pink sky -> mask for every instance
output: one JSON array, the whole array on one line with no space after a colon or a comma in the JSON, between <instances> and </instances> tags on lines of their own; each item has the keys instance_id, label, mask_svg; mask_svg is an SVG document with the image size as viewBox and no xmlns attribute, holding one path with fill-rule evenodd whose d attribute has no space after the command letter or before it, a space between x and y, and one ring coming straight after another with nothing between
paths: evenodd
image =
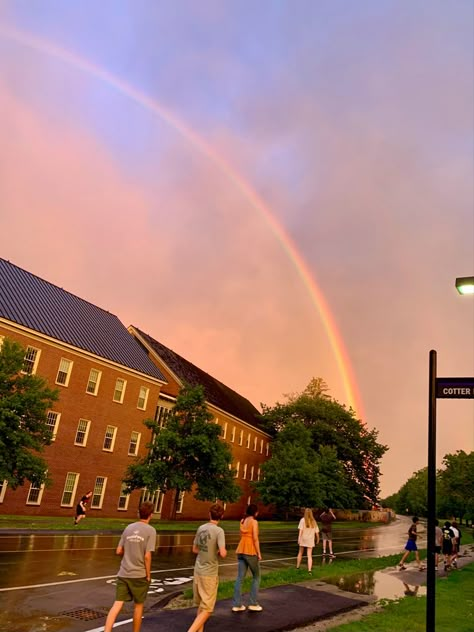
<instances>
[{"instance_id":1,"label":"pink sky","mask_svg":"<svg viewBox=\"0 0 474 632\"><path fill-rule=\"evenodd\" d=\"M166 64L156 66L155 41L139 9L132 9L135 32L115 16L103 44L99 27L91 32L70 13L26 17L8 1L0 13L0 256L116 314L127 325L133 323L259 405L282 401L285 393L303 390L313 376L325 378L334 397L347 404L347 394L324 323L293 261L273 233L267 218L252 204L234 180L163 119L74 66L2 36L1 25L9 24L86 58L155 99L209 144L258 194L296 246L328 304L349 357L363 406L360 415L390 449L382 462L382 494L394 493L414 471L426 466L428 352L438 349L438 373L443 376L474 376L474 299L456 295L454 279L474 274L472 33L457 28L473 14L444 16L441 5L430 15L373 15L373 3L363 3L367 20L378 20L379 34L359 43L351 27L365 31L363 20L354 25L322 14L340 46L324 41L317 46L303 23L273 24L272 51L256 50L236 37L240 32L231 19L239 4L219 15L222 40L216 34L213 2L187 22L183 15L149 17L158 29L168 18L176 27L177 40L195 29L209 34L209 41L189 38L170 43ZM438 459L450 451L474 449L473 401L439 401ZM277 34L299 41L281 58ZM134 43L143 54L127 57L124 52ZM256 17L261 38L271 37ZM259 70L269 83L260 89ZM353 48L344 39L351 33Z\"/></svg>"}]
</instances>

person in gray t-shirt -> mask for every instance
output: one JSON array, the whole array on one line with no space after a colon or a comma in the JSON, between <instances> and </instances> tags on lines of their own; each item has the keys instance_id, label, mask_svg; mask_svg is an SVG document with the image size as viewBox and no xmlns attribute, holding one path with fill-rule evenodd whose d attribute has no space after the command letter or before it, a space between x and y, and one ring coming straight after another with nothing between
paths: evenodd
<instances>
[{"instance_id":1,"label":"person in gray t-shirt","mask_svg":"<svg viewBox=\"0 0 474 632\"><path fill-rule=\"evenodd\" d=\"M122 559L117 578L116 599L108 614L105 625L104 632L111 632L115 621L122 608L125 601L134 601L133 632L139 632L143 614L144 604L151 579L151 555L156 545L156 530L149 525L154 509L153 502L143 502L139 509L140 521L128 525L122 533L116 552Z\"/></svg>"},{"instance_id":2,"label":"person in gray t-shirt","mask_svg":"<svg viewBox=\"0 0 474 632\"><path fill-rule=\"evenodd\" d=\"M225 559L227 552L225 545L225 535L223 529L217 525L224 512L223 506L214 503L210 508L209 513L210 521L198 527L193 544L193 551L197 556L194 569L193 588L194 604L198 606L198 614L187 632L203 632L205 623L211 615L214 609L217 596L218 582L218 555Z\"/></svg>"}]
</instances>

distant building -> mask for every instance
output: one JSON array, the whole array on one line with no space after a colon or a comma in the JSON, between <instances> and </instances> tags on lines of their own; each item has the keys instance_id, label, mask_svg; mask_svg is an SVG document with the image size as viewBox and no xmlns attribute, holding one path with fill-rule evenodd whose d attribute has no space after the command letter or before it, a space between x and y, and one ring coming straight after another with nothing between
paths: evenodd
<instances>
[{"instance_id":1,"label":"distant building","mask_svg":"<svg viewBox=\"0 0 474 632\"><path fill-rule=\"evenodd\" d=\"M135 517L142 491L136 490L130 495L124 495L121 481L129 464L146 453L146 446L152 436L143 423L146 418L165 419L184 383L203 385L210 410L223 429L223 437L232 447L238 480L243 492L240 502L228 507L225 515L239 517L247 503L255 498L249 482L259 479L261 465L268 457L270 436L260 430L257 418L258 410L247 400L135 327L126 328L116 316L0 258L0 345L7 336L26 348L24 370L44 377L52 387L59 389L60 397L48 414L48 420L54 435L53 443L45 448L44 454L53 483L51 487L26 485L14 491L0 480L0 514L71 515L79 498L91 489L90 514L105 517ZM199 519L207 516L207 506L187 494L181 498L179 518ZM154 494L158 517L168 518L171 497Z\"/></svg>"}]
</instances>

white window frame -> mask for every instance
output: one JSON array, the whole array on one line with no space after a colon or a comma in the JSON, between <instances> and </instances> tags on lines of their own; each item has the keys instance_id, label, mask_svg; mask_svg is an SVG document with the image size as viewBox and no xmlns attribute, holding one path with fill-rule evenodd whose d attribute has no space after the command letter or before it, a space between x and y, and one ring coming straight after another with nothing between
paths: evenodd
<instances>
[{"instance_id":1,"label":"white window frame","mask_svg":"<svg viewBox=\"0 0 474 632\"><path fill-rule=\"evenodd\" d=\"M45 485L44 483L37 486L32 483L31 482L27 497L26 505L40 506ZM37 496L35 500L30 499L32 492L37 492Z\"/></svg>"},{"instance_id":2,"label":"white window frame","mask_svg":"<svg viewBox=\"0 0 474 632\"><path fill-rule=\"evenodd\" d=\"M253 481L254 479L254 465L252 465L250 469L250 480Z\"/></svg>"},{"instance_id":3,"label":"white window frame","mask_svg":"<svg viewBox=\"0 0 474 632\"><path fill-rule=\"evenodd\" d=\"M146 410L150 390L148 387L142 386L141 385L139 392L139 394L137 404L137 408L141 410ZM144 392L143 396L142 392ZM142 400L142 405L141 403Z\"/></svg>"},{"instance_id":4,"label":"white window frame","mask_svg":"<svg viewBox=\"0 0 474 632\"><path fill-rule=\"evenodd\" d=\"M251 496L249 496L247 500L247 506L251 504Z\"/></svg>"},{"instance_id":5,"label":"white window frame","mask_svg":"<svg viewBox=\"0 0 474 632\"><path fill-rule=\"evenodd\" d=\"M122 484L120 494L118 499L117 510L120 511L126 511L128 508L128 506L130 498L130 494L123 493L126 488L126 484ZM121 503L122 500L122 505Z\"/></svg>"},{"instance_id":6,"label":"white window frame","mask_svg":"<svg viewBox=\"0 0 474 632\"><path fill-rule=\"evenodd\" d=\"M131 456L137 456L138 454L139 447L141 438L141 433L137 431L132 431L131 434L128 451L128 455ZM133 444L135 446L135 450L131 452L131 448ZM133 439L134 435L136 435L136 439L134 442Z\"/></svg>"},{"instance_id":7,"label":"white window frame","mask_svg":"<svg viewBox=\"0 0 474 632\"><path fill-rule=\"evenodd\" d=\"M63 507L71 507L74 505L74 501L78 485L80 474L76 472L68 472L66 476L62 494L60 506ZM65 498L66 494L70 494L70 500L66 502Z\"/></svg>"},{"instance_id":8,"label":"white window frame","mask_svg":"<svg viewBox=\"0 0 474 632\"><path fill-rule=\"evenodd\" d=\"M147 490L147 488L144 488L142 494L140 503L147 502L152 502L155 508L153 513L161 513L164 497L165 496L160 490L156 490L156 491L152 493Z\"/></svg>"},{"instance_id":9,"label":"white window frame","mask_svg":"<svg viewBox=\"0 0 474 632\"><path fill-rule=\"evenodd\" d=\"M171 413L172 409L165 406L159 405L157 408L156 414L155 416L155 420L158 424L160 428L163 428L166 424L168 418Z\"/></svg>"},{"instance_id":10,"label":"white window frame","mask_svg":"<svg viewBox=\"0 0 474 632\"><path fill-rule=\"evenodd\" d=\"M263 454L263 449L264 441L262 438L260 441L260 454Z\"/></svg>"},{"instance_id":11,"label":"white window frame","mask_svg":"<svg viewBox=\"0 0 474 632\"><path fill-rule=\"evenodd\" d=\"M247 435L247 439L246 446L249 450L250 448L251 439L251 435L250 431Z\"/></svg>"},{"instance_id":12,"label":"white window frame","mask_svg":"<svg viewBox=\"0 0 474 632\"><path fill-rule=\"evenodd\" d=\"M245 463L243 467L243 471L242 478L244 480L246 480L247 474L247 463Z\"/></svg>"},{"instance_id":13,"label":"white window frame","mask_svg":"<svg viewBox=\"0 0 474 632\"><path fill-rule=\"evenodd\" d=\"M235 442L235 439L236 429L234 425L232 428L230 441L233 443Z\"/></svg>"},{"instance_id":14,"label":"white window frame","mask_svg":"<svg viewBox=\"0 0 474 632\"><path fill-rule=\"evenodd\" d=\"M258 438L256 435L254 438L254 443L253 450L256 451L257 451L257 446Z\"/></svg>"},{"instance_id":15,"label":"white window frame","mask_svg":"<svg viewBox=\"0 0 474 632\"><path fill-rule=\"evenodd\" d=\"M223 426L223 430L222 437L224 439L226 439L227 434L227 430L228 424L226 421Z\"/></svg>"},{"instance_id":16,"label":"white window frame","mask_svg":"<svg viewBox=\"0 0 474 632\"><path fill-rule=\"evenodd\" d=\"M91 499L91 503L90 507L96 509L101 509L103 504L107 483L107 477L101 476L97 476L94 483L93 493Z\"/></svg>"},{"instance_id":17,"label":"white window frame","mask_svg":"<svg viewBox=\"0 0 474 632\"><path fill-rule=\"evenodd\" d=\"M116 438L117 434L117 426L107 425L104 437L103 445L102 450L108 452L113 452ZM106 448L106 442L110 441L110 446Z\"/></svg>"},{"instance_id":18,"label":"white window frame","mask_svg":"<svg viewBox=\"0 0 474 632\"><path fill-rule=\"evenodd\" d=\"M244 431L242 430L240 430L239 437L239 446L242 446L243 444L243 437Z\"/></svg>"},{"instance_id":19,"label":"white window frame","mask_svg":"<svg viewBox=\"0 0 474 632\"><path fill-rule=\"evenodd\" d=\"M236 463L235 472L236 470L235 477L236 478L240 477L239 476L240 470L240 461L237 461Z\"/></svg>"},{"instance_id":20,"label":"white window frame","mask_svg":"<svg viewBox=\"0 0 474 632\"><path fill-rule=\"evenodd\" d=\"M266 455L268 458L269 454L269 444L267 441L266 446Z\"/></svg>"},{"instance_id":21,"label":"white window frame","mask_svg":"<svg viewBox=\"0 0 474 632\"><path fill-rule=\"evenodd\" d=\"M8 481L7 480L3 480L3 481L0 485L0 504L3 503L5 496L6 491L8 483ZM0 341L0 345L1 343L3 341Z\"/></svg>"},{"instance_id":22,"label":"white window frame","mask_svg":"<svg viewBox=\"0 0 474 632\"><path fill-rule=\"evenodd\" d=\"M4 341L5 337L4 335L0 335L0 349L1 351Z\"/></svg>"},{"instance_id":23,"label":"white window frame","mask_svg":"<svg viewBox=\"0 0 474 632\"><path fill-rule=\"evenodd\" d=\"M122 404L124 400L127 383L127 382L128 381L123 378L117 378L116 381L114 389L113 398L114 403L118 403ZM117 388L117 386L120 382L122 384L122 388L121 390ZM118 399L116 396L118 393L120 396Z\"/></svg>"},{"instance_id":24,"label":"white window frame","mask_svg":"<svg viewBox=\"0 0 474 632\"><path fill-rule=\"evenodd\" d=\"M27 346L25 353L23 367L21 371L24 374L35 375L39 361L40 356L41 354L41 350L32 346ZM31 370L25 370L25 362L31 362ZM34 358L29 358L28 356L30 352L34 352Z\"/></svg>"},{"instance_id":25,"label":"white window frame","mask_svg":"<svg viewBox=\"0 0 474 632\"><path fill-rule=\"evenodd\" d=\"M102 371L95 368L91 368L90 371L88 381L86 387L86 393L93 396L97 396L101 379ZM92 379L94 374L96 374L96 380ZM90 390L90 386L94 386L92 390Z\"/></svg>"},{"instance_id":26,"label":"white window frame","mask_svg":"<svg viewBox=\"0 0 474 632\"><path fill-rule=\"evenodd\" d=\"M262 468L258 467L257 476L257 480L260 481L261 473L261 469Z\"/></svg>"},{"instance_id":27,"label":"white window frame","mask_svg":"<svg viewBox=\"0 0 474 632\"><path fill-rule=\"evenodd\" d=\"M80 418L77 425L75 437L74 441L74 445L82 447L86 447L90 428L91 425L91 421L86 419ZM77 438L79 432L84 433L84 439L83 443L78 442ZM80 429L81 422L85 422L86 426L85 430Z\"/></svg>"},{"instance_id":28,"label":"white window frame","mask_svg":"<svg viewBox=\"0 0 474 632\"><path fill-rule=\"evenodd\" d=\"M185 492L183 491L181 491L179 497L176 512L176 514L181 514L183 510L184 501L185 497Z\"/></svg>"},{"instance_id":29,"label":"white window frame","mask_svg":"<svg viewBox=\"0 0 474 632\"><path fill-rule=\"evenodd\" d=\"M52 441L55 441L57 435L59 423L60 422L61 414L62 413L50 410L47 414L47 419L46 423L48 427L52 433ZM52 417L54 414L54 424L50 423L53 419Z\"/></svg>"},{"instance_id":30,"label":"white window frame","mask_svg":"<svg viewBox=\"0 0 474 632\"><path fill-rule=\"evenodd\" d=\"M68 387L73 366L73 361L67 358L61 358L57 374L55 383L61 386ZM64 374L65 376L64 381L59 381L59 378Z\"/></svg>"}]
</instances>

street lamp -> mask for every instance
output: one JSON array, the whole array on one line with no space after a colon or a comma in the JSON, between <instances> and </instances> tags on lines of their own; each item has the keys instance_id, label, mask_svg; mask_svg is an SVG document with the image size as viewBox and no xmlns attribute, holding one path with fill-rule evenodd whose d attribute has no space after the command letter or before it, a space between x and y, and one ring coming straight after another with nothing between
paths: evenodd
<instances>
[{"instance_id":1,"label":"street lamp","mask_svg":"<svg viewBox=\"0 0 474 632\"><path fill-rule=\"evenodd\" d=\"M474 294L474 275L469 277L461 277L456 279L456 288L460 294Z\"/></svg>"},{"instance_id":2,"label":"street lamp","mask_svg":"<svg viewBox=\"0 0 474 632\"><path fill-rule=\"evenodd\" d=\"M437 378L437 354L436 350L431 350L429 357L429 407L428 430L427 505L428 520L427 547L427 590L426 613L426 632L435 632L435 598L436 586L435 563L435 529L436 507L436 430L437 398L467 398L474 399L474 377L466 378ZM460 294L474 294L474 276L469 277L461 277L456 279L456 288Z\"/></svg>"}]
</instances>

